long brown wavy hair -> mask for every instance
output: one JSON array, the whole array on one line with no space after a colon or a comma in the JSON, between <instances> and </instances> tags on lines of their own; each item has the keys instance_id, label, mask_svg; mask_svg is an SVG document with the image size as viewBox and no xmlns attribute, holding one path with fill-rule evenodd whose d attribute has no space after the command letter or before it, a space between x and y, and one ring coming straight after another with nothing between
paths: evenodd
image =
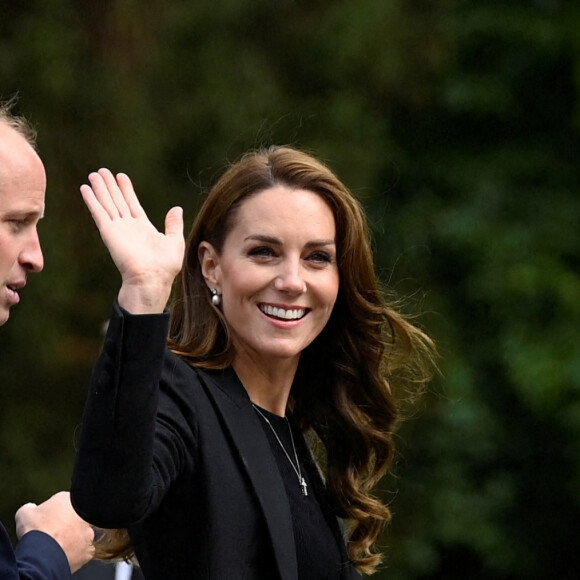
<instances>
[{"instance_id":1,"label":"long brown wavy hair","mask_svg":"<svg viewBox=\"0 0 580 580\"><path fill-rule=\"evenodd\" d=\"M244 200L276 185L311 191L321 196L332 210L335 218L337 255L340 281L338 297L329 321L319 336L302 352L289 403L294 418L302 429L320 442L318 454L334 510L349 523L347 545L350 559L361 572L369 574L375 571L383 556L374 548L384 524L391 516L389 507L372 492L393 463L394 451L393 435L399 419L398 394L427 383L433 369L434 347L430 338L386 301L374 268L369 228L361 205L327 166L306 153L289 147L271 147L246 154L226 171L211 190L196 218L188 237L184 262L173 301L168 345L173 351L194 366L216 369L228 367L234 359L234 348L228 334L228 325L220 309L213 306L198 257L199 243L207 240L220 253Z\"/></svg>"}]
</instances>

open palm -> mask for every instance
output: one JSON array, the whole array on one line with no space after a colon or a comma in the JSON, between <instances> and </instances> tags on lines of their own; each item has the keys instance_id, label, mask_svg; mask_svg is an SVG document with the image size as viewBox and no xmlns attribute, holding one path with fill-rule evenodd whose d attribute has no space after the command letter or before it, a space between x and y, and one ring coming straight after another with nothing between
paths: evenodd
<instances>
[{"instance_id":1,"label":"open palm","mask_svg":"<svg viewBox=\"0 0 580 580\"><path fill-rule=\"evenodd\" d=\"M173 281L181 269L184 252L183 219L181 207L172 207L165 217L165 233L159 232L151 222L139 202L129 177L122 173L115 176L107 169L102 169L89 175L90 185L81 186L82 196L99 230L101 236L122 278L122 286L119 296L121 305L137 313L148 311L153 312L163 308L167 302ZM121 303L122 297L126 304Z\"/></svg>"}]
</instances>

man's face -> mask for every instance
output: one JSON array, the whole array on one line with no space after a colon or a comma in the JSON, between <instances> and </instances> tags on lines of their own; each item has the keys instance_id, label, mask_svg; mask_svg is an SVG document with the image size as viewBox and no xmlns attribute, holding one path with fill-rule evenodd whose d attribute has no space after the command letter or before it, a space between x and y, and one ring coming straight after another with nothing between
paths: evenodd
<instances>
[{"instance_id":1,"label":"man's face","mask_svg":"<svg viewBox=\"0 0 580 580\"><path fill-rule=\"evenodd\" d=\"M38 236L37 225L44 213L46 182L45 170L41 160L25 138L0 120L0 326L9 319L9 309L20 301L19 291L25 286L28 273L41 271L43 267L43 257Z\"/></svg>"}]
</instances>

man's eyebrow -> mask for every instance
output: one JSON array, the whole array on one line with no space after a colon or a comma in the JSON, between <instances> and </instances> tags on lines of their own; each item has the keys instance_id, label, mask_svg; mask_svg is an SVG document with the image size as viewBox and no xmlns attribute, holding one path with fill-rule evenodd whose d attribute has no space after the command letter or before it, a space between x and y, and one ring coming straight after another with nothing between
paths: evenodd
<instances>
[{"instance_id":1,"label":"man's eyebrow","mask_svg":"<svg viewBox=\"0 0 580 580\"><path fill-rule=\"evenodd\" d=\"M3 214L3 219L15 219L15 218L27 220L32 218L40 220L44 218L44 206L40 211L24 209L20 210L16 208L17 209L12 209Z\"/></svg>"}]
</instances>

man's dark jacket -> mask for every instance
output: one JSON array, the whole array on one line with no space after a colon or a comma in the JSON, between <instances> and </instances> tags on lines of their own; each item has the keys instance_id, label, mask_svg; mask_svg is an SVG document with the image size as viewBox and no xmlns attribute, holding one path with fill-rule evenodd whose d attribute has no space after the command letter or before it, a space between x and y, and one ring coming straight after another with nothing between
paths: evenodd
<instances>
[{"instance_id":1,"label":"man's dark jacket","mask_svg":"<svg viewBox=\"0 0 580 580\"><path fill-rule=\"evenodd\" d=\"M54 538L40 531L32 531L24 535L14 550L11 544L9 537L3 525L0 522L0 580L66 580L71 578L70 568L66 555Z\"/></svg>"}]
</instances>

